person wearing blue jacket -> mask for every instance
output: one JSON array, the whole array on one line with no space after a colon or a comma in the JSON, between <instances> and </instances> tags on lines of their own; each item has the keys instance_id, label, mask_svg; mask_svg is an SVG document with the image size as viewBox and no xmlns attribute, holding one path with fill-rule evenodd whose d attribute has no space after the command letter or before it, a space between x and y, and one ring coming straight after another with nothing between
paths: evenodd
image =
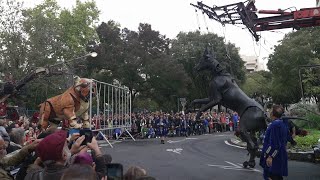
<instances>
[{"instance_id":1,"label":"person wearing blue jacket","mask_svg":"<svg viewBox=\"0 0 320 180\"><path fill-rule=\"evenodd\" d=\"M152 126L151 125L150 123L147 135L148 138L154 138L155 134L155 132Z\"/></svg>"},{"instance_id":2,"label":"person wearing blue jacket","mask_svg":"<svg viewBox=\"0 0 320 180\"><path fill-rule=\"evenodd\" d=\"M160 136L161 141L161 145L162 144L166 143L164 141L164 139L167 134L168 120L165 118L164 118L162 114L161 114L159 118L157 118L155 124L156 122L157 130L157 135Z\"/></svg>"},{"instance_id":3,"label":"person wearing blue jacket","mask_svg":"<svg viewBox=\"0 0 320 180\"><path fill-rule=\"evenodd\" d=\"M288 128L281 118L284 112L282 106L278 105L274 105L271 115L272 122L268 127L265 134L262 151L260 159L260 164L264 170L263 175L265 180L279 180L283 179L283 176L288 176L288 156L286 148L287 143L289 138L288 137L289 133Z\"/></svg>"}]
</instances>

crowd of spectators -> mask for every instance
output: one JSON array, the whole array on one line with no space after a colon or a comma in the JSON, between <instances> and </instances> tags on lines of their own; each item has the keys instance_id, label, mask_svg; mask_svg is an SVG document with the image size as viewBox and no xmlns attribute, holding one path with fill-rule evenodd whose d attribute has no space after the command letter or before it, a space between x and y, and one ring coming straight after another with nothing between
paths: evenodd
<instances>
[{"instance_id":1,"label":"crowd of spectators","mask_svg":"<svg viewBox=\"0 0 320 180\"><path fill-rule=\"evenodd\" d=\"M108 164L112 163L112 156L108 154L104 154L101 150L95 137L92 138L91 143L82 144L85 138L78 133L70 134L65 130L49 128L48 130L41 132L40 127L37 125L38 119L22 117L16 121L11 121L5 118L0 118L0 179L3 180L60 180L82 180L113 179L107 177ZM146 170L137 166L130 167L123 175L123 179L127 180L150 179L156 179L148 176Z\"/></svg>"},{"instance_id":2,"label":"crowd of spectators","mask_svg":"<svg viewBox=\"0 0 320 180\"><path fill-rule=\"evenodd\" d=\"M165 127L167 130L167 136L172 137L186 136L208 134L218 132L233 131L238 128L239 121L240 119L237 113L232 111L226 112L218 112L215 111L211 112L207 112L203 113L200 119L196 119L196 113L190 113L186 114L180 113L172 114L174 113L163 113L159 112L153 113L136 113L132 115L132 127L131 127L133 134L140 134L142 138L157 138L157 134L158 128L157 120L162 119L166 122Z\"/></svg>"},{"instance_id":3,"label":"crowd of spectators","mask_svg":"<svg viewBox=\"0 0 320 180\"><path fill-rule=\"evenodd\" d=\"M114 115L114 119L111 115L105 117L110 117L112 118L102 118L106 116L102 115L94 115L93 119L92 124L95 129L102 129L114 127L127 127L131 128L131 134L138 138L159 138L158 134L159 128L159 124L160 120L165 123L161 126L165 128L167 136L172 137L186 136L207 134L216 132L235 131L238 127L240 119L238 113L231 111L226 112L224 111L219 112L215 111L210 112L206 112L201 115L200 119L196 119L196 113L170 113L158 112L136 113L131 114L131 124L128 116L122 115ZM120 135L124 132L123 128L115 128L112 133L105 133L109 134L109 138L113 138L118 139Z\"/></svg>"},{"instance_id":4,"label":"crowd of spectators","mask_svg":"<svg viewBox=\"0 0 320 180\"><path fill-rule=\"evenodd\" d=\"M51 129L41 132L41 128L38 124L38 116L34 116L30 118L22 117L16 121L11 121L5 118L0 119L0 179L36 180L65 179L106 179L107 164L112 162L111 155L102 153L94 136L91 143L81 145L85 138L77 133L70 135L66 130ZM131 132L135 137L146 138L157 138L159 129L159 122L165 122L161 125L165 128L168 136L173 137L197 135L212 133L216 132L233 131L238 127L239 117L236 112L218 112L215 111L203 113L200 119L196 119L196 113L175 113L177 114L160 112L148 113L131 113L131 124L127 120L129 116L124 115L111 119L101 118L104 116L95 116L92 121L94 128L98 129L121 125L131 125ZM128 169L124 175L124 179L155 179L147 175L146 171L142 168L134 166ZM115 128L114 134L121 135L121 128Z\"/></svg>"}]
</instances>

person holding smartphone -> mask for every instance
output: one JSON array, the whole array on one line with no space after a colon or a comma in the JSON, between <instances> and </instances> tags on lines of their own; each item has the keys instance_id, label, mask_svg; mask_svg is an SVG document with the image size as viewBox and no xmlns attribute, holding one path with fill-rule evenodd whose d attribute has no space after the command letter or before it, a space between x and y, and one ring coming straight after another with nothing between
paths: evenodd
<instances>
[{"instance_id":1,"label":"person holding smartphone","mask_svg":"<svg viewBox=\"0 0 320 180\"><path fill-rule=\"evenodd\" d=\"M79 153L75 154L74 158L74 163L81 164L87 164L91 166L96 171L98 180L99 179L102 179L105 175L105 159L98 145L98 143L95 137L92 137L92 138L91 142L86 144L85 146ZM78 138L81 140L75 142L73 146L76 149L80 149L82 143L85 139L86 138L82 136ZM87 153L88 149L90 149L92 150L92 154L91 156L84 153ZM71 147L71 152L75 152L72 149Z\"/></svg>"},{"instance_id":2,"label":"person holding smartphone","mask_svg":"<svg viewBox=\"0 0 320 180\"><path fill-rule=\"evenodd\" d=\"M79 133L75 133L71 136L71 140L76 139L77 137L77 139L73 144L70 150L75 159L78 153L87 153L88 149L91 149L92 151L92 158L95 164L95 170L97 173L99 179L100 177L100 179L105 176L105 161L102 153L98 145L98 143L95 137L92 137L89 132L85 132L81 137ZM88 142L87 138L92 138L91 142Z\"/></svg>"}]
</instances>

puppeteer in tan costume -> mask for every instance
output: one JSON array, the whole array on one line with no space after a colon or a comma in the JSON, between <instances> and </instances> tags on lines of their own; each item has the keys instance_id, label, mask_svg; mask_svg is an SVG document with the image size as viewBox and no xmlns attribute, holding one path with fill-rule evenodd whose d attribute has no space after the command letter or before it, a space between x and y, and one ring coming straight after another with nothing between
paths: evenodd
<instances>
[{"instance_id":1,"label":"puppeteer in tan costume","mask_svg":"<svg viewBox=\"0 0 320 180\"><path fill-rule=\"evenodd\" d=\"M47 129L50 121L50 126L57 126L60 122L64 120L68 120L69 124L69 128L73 128L77 129L82 127L83 128L90 128L89 115L88 115L90 92L90 83L93 82L91 79L76 77L75 80L74 86L71 87L66 91L64 93L46 100L45 102L40 105L40 122L43 129ZM92 88L92 92L94 96L95 93L95 86L93 83ZM82 125L76 122L79 117L82 121Z\"/></svg>"}]
</instances>

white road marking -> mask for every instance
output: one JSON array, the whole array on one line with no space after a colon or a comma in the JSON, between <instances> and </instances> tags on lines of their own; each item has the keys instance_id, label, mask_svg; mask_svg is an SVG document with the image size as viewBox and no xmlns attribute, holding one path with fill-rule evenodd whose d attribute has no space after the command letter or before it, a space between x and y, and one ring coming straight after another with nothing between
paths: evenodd
<instances>
[{"instance_id":1,"label":"white road marking","mask_svg":"<svg viewBox=\"0 0 320 180\"><path fill-rule=\"evenodd\" d=\"M222 169L231 170L247 171L257 172L262 173L260 170L252 168L243 168L241 164L239 163L236 164L228 161L224 161L227 163L231 165L232 166L216 165L208 164L208 166L213 167L217 167Z\"/></svg>"},{"instance_id":2,"label":"white road marking","mask_svg":"<svg viewBox=\"0 0 320 180\"><path fill-rule=\"evenodd\" d=\"M186 139L176 140L177 141L169 140L166 142L170 143L175 143L182 142L188 140L194 140L199 138L184 138Z\"/></svg>"},{"instance_id":3,"label":"white road marking","mask_svg":"<svg viewBox=\"0 0 320 180\"><path fill-rule=\"evenodd\" d=\"M181 154L181 153L183 149L181 148L177 148L175 149L166 149L167 152L171 152L179 154Z\"/></svg>"},{"instance_id":4,"label":"white road marking","mask_svg":"<svg viewBox=\"0 0 320 180\"><path fill-rule=\"evenodd\" d=\"M246 149L245 147L235 145L231 144L226 140L224 141L225 143L226 144L230 146L237 147L237 148Z\"/></svg>"},{"instance_id":5,"label":"white road marking","mask_svg":"<svg viewBox=\"0 0 320 180\"><path fill-rule=\"evenodd\" d=\"M183 140L178 140L174 141L170 140L166 141L169 143L173 143L182 142L186 140L187 139L181 139Z\"/></svg>"},{"instance_id":6,"label":"white road marking","mask_svg":"<svg viewBox=\"0 0 320 180\"><path fill-rule=\"evenodd\" d=\"M228 161L225 161L225 162L234 166L240 168L241 166L235 164Z\"/></svg>"},{"instance_id":7,"label":"white road marking","mask_svg":"<svg viewBox=\"0 0 320 180\"><path fill-rule=\"evenodd\" d=\"M249 167L248 169L258 172L262 173L263 172L257 169L254 169ZM242 167L243 165L239 163L237 163L238 165Z\"/></svg>"}]
</instances>

